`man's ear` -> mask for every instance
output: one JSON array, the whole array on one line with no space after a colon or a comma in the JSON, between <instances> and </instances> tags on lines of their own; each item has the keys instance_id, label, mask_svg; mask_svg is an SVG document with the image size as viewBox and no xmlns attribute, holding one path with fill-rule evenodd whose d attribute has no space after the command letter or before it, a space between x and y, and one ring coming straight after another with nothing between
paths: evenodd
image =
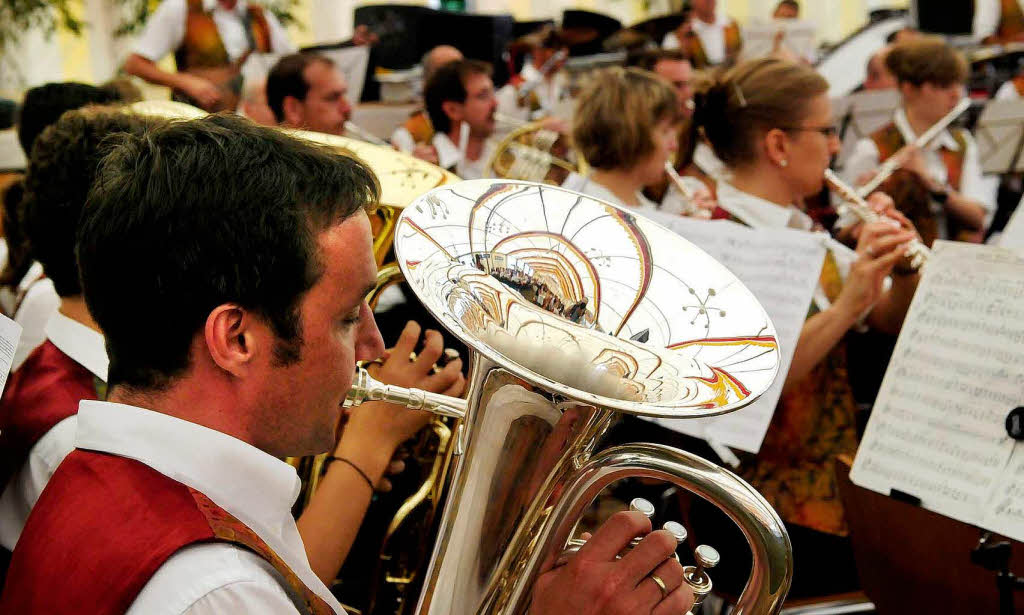
<instances>
[{"instance_id":1,"label":"man's ear","mask_svg":"<svg viewBox=\"0 0 1024 615\"><path fill-rule=\"evenodd\" d=\"M304 117L304 103L293 96L287 95L282 100L283 121L291 126L298 127L304 126L305 122Z\"/></svg>"},{"instance_id":2,"label":"man's ear","mask_svg":"<svg viewBox=\"0 0 1024 615\"><path fill-rule=\"evenodd\" d=\"M456 101L444 101L442 104L442 110L453 124L463 121L464 109L464 104Z\"/></svg>"},{"instance_id":3,"label":"man's ear","mask_svg":"<svg viewBox=\"0 0 1024 615\"><path fill-rule=\"evenodd\" d=\"M204 336L207 350L212 361L222 369L235 376L241 377L248 371L259 351L259 341L262 337L254 327L258 322L250 312L235 304L222 304L213 309L208 316L204 328Z\"/></svg>"}]
</instances>

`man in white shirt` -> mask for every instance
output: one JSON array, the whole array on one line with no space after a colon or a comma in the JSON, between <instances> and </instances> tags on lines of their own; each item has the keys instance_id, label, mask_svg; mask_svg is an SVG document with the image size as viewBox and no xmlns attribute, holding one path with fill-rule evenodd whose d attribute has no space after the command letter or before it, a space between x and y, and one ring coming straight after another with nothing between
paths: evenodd
<instances>
[{"instance_id":1,"label":"man in white shirt","mask_svg":"<svg viewBox=\"0 0 1024 615\"><path fill-rule=\"evenodd\" d=\"M491 75L491 67L485 63L473 60L462 60L447 64L438 69L426 87L424 94L425 104L435 131L431 143L437 152L439 166L451 170L464 179L473 179L485 177L492 147L489 141L495 130L495 114L498 104Z\"/></svg>"},{"instance_id":2,"label":"man in white shirt","mask_svg":"<svg viewBox=\"0 0 1024 615\"><path fill-rule=\"evenodd\" d=\"M390 143L398 149L433 164L438 164L437 152L430 142L434 132L425 109L421 108L413 112L406 121L393 132L390 138ZM429 82L436 70L447 63L464 59L463 53L451 45L440 45L433 48L424 55L421 62L423 73L423 84Z\"/></svg>"},{"instance_id":3,"label":"man in white shirt","mask_svg":"<svg viewBox=\"0 0 1024 615\"><path fill-rule=\"evenodd\" d=\"M561 32L549 26L520 39L522 44L528 47L529 57L519 74L512 77L509 82L498 91L498 107L501 113L527 121L541 119L551 115L560 103L569 96L569 87L568 78L562 69L568 56L568 45Z\"/></svg>"},{"instance_id":4,"label":"man in white shirt","mask_svg":"<svg viewBox=\"0 0 1024 615\"><path fill-rule=\"evenodd\" d=\"M267 102L278 123L283 126L336 135L344 135L346 122L350 120L352 108L346 97L348 90L344 77L331 60L324 56L308 53L300 53L287 56L278 61L271 70L267 78L266 89Z\"/></svg>"},{"instance_id":5,"label":"man in white shirt","mask_svg":"<svg viewBox=\"0 0 1024 615\"><path fill-rule=\"evenodd\" d=\"M203 120L170 123L141 138L126 138L106 160L94 186L79 232L79 267L88 308L105 333L110 356L108 402L84 402L80 408L75 450L61 464L39 499L15 550L0 605L2 612L61 612L86 604L98 612L157 613L344 613L311 568L290 511L300 485L293 469L277 459L329 450L356 360L378 357L384 349L364 297L376 278L369 222L362 209L377 199L376 179L361 163L234 117L212 116ZM693 603L678 563L667 559L677 545L667 531L652 532L621 562L614 556L651 525L637 513L619 513L596 533L570 564L540 576L531 609L535 615L603 612L682 613ZM347 491L368 490L389 459L383 452L370 468L346 459L331 465L349 476ZM123 278L107 275L114 267L133 281L133 302L123 301ZM660 583L645 578L657 568ZM239 166L261 173L238 174Z\"/></svg>"},{"instance_id":6,"label":"man in white shirt","mask_svg":"<svg viewBox=\"0 0 1024 615\"><path fill-rule=\"evenodd\" d=\"M169 87L192 103L207 110L234 110L240 93L242 66L252 53L278 56L296 51L284 29L272 12L242 0L163 0L148 20L123 68L127 72L154 84ZM156 63L173 51L178 72L168 72L159 67Z\"/></svg>"},{"instance_id":7,"label":"man in white shirt","mask_svg":"<svg viewBox=\"0 0 1024 615\"><path fill-rule=\"evenodd\" d=\"M1019 0L975 0L975 4L973 28L973 38L977 41L989 44L1001 44L1024 41L1024 4Z\"/></svg>"},{"instance_id":8,"label":"man in white shirt","mask_svg":"<svg viewBox=\"0 0 1024 615\"><path fill-rule=\"evenodd\" d=\"M666 49L681 49L690 56L695 67L699 69L734 62L738 57L742 44L739 28L736 22L724 15L717 15L716 0L692 0L692 12L677 29L665 35L661 46Z\"/></svg>"}]
</instances>

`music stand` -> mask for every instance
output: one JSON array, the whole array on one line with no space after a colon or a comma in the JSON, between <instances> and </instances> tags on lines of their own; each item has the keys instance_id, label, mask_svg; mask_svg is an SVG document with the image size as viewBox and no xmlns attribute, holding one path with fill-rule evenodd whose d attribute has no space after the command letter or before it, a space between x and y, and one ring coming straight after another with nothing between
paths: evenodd
<instances>
[{"instance_id":1,"label":"music stand","mask_svg":"<svg viewBox=\"0 0 1024 615\"><path fill-rule=\"evenodd\" d=\"M901 98L897 90L860 91L833 102L834 108L841 110L842 114L836 113L841 147L837 160L837 167L842 168L859 140L867 137L890 123L895 112L901 104Z\"/></svg>"},{"instance_id":2,"label":"music stand","mask_svg":"<svg viewBox=\"0 0 1024 615\"><path fill-rule=\"evenodd\" d=\"M816 50L817 25L812 22L804 20L787 20L762 21L749 24L743 28L743 45L741 53L742 59L754 59L767 56L775 51L776 37L782 36L781 45L798 57L813 60Z\"/></svg>"},{"instance_id":3,"label":"music stand","mask_svg":"<svg viewBox=\"0 0 1024 615\"><path fill-rule=\"evenodd\" d=\"M1000 600L991 573L972 562L971 553L978 544L979 530L975 527L917 506L855 485L848 479L852 460L842 455L834 465L839 493L844 506L859 577L864 591L875 605L879 615L915 613L998 613ZM1012 554L1014 563L1024 562L1024 544L1012 542Z\"/></svg>"},{"instance_id":4,"label":"music stand","mask_svg":"<svg viewBox=\"0 0 1024 615\"><path fill-rule=\"evenodd\" d=\"M984 174L994 174L1019 173L1024 172L1024 158L1021 154L1024 146L1024 100L993 100L987 104L980 116L975 129L975 139L978 145L979 156Z\"/></svg>"}]
</instances>

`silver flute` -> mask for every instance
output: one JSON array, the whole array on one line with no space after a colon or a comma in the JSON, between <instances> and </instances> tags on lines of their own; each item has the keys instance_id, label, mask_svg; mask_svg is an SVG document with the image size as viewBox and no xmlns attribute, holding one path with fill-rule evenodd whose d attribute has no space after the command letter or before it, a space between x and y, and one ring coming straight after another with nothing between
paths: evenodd
<instances>
[{"instance_id":1,"label":"silver flute","mask_svg":"<svg viewBox=\"0 0 1024 615\"><path fill-rule=\"evenodd\" d=\"M664 165L665 171L670 179L679 191L683 198L683 208L682 215L691 216L697 214L698 208L695 202L696 198L696 194L687 186L670 161L666 161Z\"/></svg>"},{"instance_id":2,"label":"silver flute","mask_svg":"<svg viewBox=\"0 0 1024 615\"><path fill-rule=\"evenodd\" d=\"M825 181L844 201L839 208L848 211L864 222L868 223L883 220L887 220L897 223L895 220L878 214L860 194L843 181L830 169L826 169L824 173ZM930 256L930 251L919 239L914 238L909 243L906 255L910 260L910 265L916 270L921 268Z\"/></svg>"}]
</instances>

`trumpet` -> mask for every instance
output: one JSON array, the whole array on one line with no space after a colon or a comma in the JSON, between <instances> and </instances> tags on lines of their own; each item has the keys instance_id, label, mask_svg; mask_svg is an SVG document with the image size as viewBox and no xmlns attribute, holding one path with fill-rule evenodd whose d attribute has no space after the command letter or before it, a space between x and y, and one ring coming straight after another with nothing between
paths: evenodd
<instances>
[{"instance_id":1,"label":"trumpet","mask_svg":"<svg viewBox=\"0 0 1024 615\"><path fill-rule=\"evenodd\" d=\"M912 148L922 148L926 146L971 106L970 98L962 98L952 110L923 133L912 143L903 147L883 162L874 176L865 184L856 190L860 197L865 198L873 192L904 164L904 155Z\"/></svg>"},{"instance_id":2,"label":"trumpet","mask_svg":"<svg viewBox=\"0 0 1024 615\"><path fill-rule=\"evenodd\" d=\"M687 186L670 161L666 161L664 165L665 171L667 175L679 191L683 198L683 211L680 213L685 216L694 216L699 211L695 203L696 197L696 193Z\"/></svg>"},{"instance_id":3,"label":"trumpet","mask_svg":"<svg viewBox=\"0 0 1024 615\"><path fill-rule=\"evenodd\" d=\"M519 615L528 609L534 579L580 541L571 536L584 509L612 482L632 476L659 478L705 497L727 513L744 530L756 561L737 613L778 613L793 575L791 544L781 519L752 487L734 474L690 454L655 444L634 444L599 450L605 434L621 414L683 418L714 416L742 408L766 391L778 373L779 355L774 328L760 304L727 269L678 236L648 220L579 193L537 183L479 180L433 189L403 210L394 232L397 261L414 292L436 319L470 348L467 401L379 385L360 372L349 403L375 398L458 418L452 431L450 466L439 472L446 496L429 565L402 577L403 598L385 608L421 615L460 613ZM711 293L714 310L688 310L685 305L695 287ZM711 583L705 568L685 574L696 595L706 595ZM678 261L687 261L686 273L679 273ZM658 262L670 254L673 263Z\"/></svg>"},{"instance_id":4,"label":"trumpet","mask_svg":"<svg viewBox=\"0 0 1024 615\"><path fill-rule=\"evenodd\" d=\"M840 208L848 211L864 222L875 222L883 219L866 201L859 193L844 182L830 169L826 169L824 173L825 181L843 200ZM930 255L930 250L919 240L915 238L908 243L907 256L910 260L910 264L915 270L921 268L926 262ZM896 224L896 221L889 218L883 218L887 220Z\"/></svg>"}]
</instances>

